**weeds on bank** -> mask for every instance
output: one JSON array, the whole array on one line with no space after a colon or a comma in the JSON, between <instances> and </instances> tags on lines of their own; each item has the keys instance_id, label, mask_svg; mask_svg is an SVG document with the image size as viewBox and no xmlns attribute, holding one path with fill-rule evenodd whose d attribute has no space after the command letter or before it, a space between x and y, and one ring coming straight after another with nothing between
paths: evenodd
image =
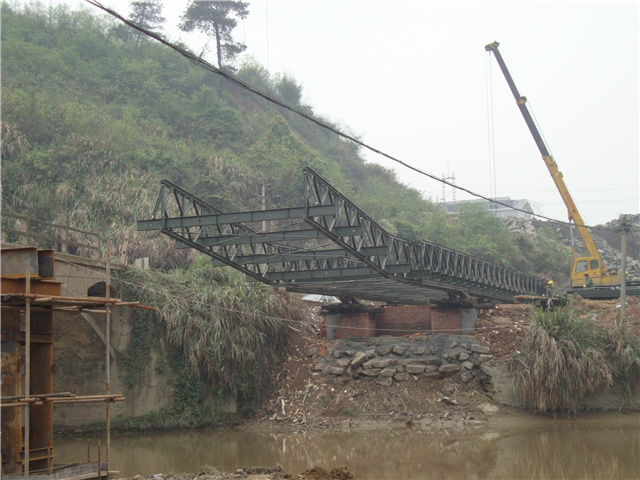
<instances>
[{"instance_id":1,"label":"weeds on bank","mask_svg":"<svg viewBox=\"0 0 640 480\"><path fill-rule=\"evenodd\" d=\"M564 307L548 310L539 309L536 313L520 348L521 353L512 359L512 368L515 374L515 388L518 395L529 407L542 411L556 411L566 409L575 411L580 400L604 387L620 382L625 388L627 401L638 386L640 375L640 341L636 336L621 332L618 323L607 329L586 315L576 315L571 303Z\"/></svg>"},{"instance_id":2,"label":"weeds on bank","mask_svg":"<svg viewBox=\"0 0 640 480\"><path fill-rule=\"evenodd\" d=\"M247 414L259 407L261 396L270 386L275 368L286 343L286 320L300 317L300 307L283 292L244 282L224 269L215 269L205 257L186 269L167 272L131 270L121 274L119 285L128 298L139 300L144 304L156 307L157 313L144 315L147 328L140 328L142 334L133 336L135 345L125 356L130 359L125 365L132 386L142 378L141 370L150 367L150 358L146 353L150 343L163 344L170 350L180 351L181 365L177 371L174 359L170 362L179 379L190 379L205 384L215 390L237 394L240 411ZM163 371L166 366L162 362L155 364L156 371ZM185 389L177 381L175 390L178 394ZM141 358L145 358L144 365L139 364ZM139 338L144 332L146 340Z\"/></svg>"}]
</instances>

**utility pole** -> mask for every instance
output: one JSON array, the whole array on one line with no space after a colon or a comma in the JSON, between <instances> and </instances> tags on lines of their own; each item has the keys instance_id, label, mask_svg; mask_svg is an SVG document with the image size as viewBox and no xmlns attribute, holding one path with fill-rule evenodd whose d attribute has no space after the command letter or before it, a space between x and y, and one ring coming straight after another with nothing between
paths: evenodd
<instances>
[{"instance_id":1,"label":"utility pole","mask_svg":"<svg viewBox=\"0 0 640 480\"><path fill-rule=\"evenodd\" d=\"M626 215L621 215L621 222L622 235L621 240L621 253L622 257L621 262L621 269L620 276L621 280L620 289L620 312L621 330L623 335L625 334L626 326L626 261L627 239L627 233L630 228Z\"/></svg>"},{"instance_id":2,"label":"utility pole","mask_svg":"<svg viewBox=\"0 0 640 480\"><path fill-rule=\"evenodd\" d=\"M258 196L261 198L261 210L266 210L266 199L267 201L266 189L272 187L270 183L261 182L261 195ZM266 232L267 227L267 223L265 219L262 222L262 233Z\"/></svg>"}]
</instances>

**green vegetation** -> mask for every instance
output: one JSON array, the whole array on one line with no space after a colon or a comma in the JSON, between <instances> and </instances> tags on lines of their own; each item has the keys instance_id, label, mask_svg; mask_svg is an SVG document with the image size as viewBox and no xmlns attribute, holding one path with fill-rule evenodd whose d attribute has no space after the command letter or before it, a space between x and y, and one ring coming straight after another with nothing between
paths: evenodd
<instances>
[{"instance_id":1,"label":"green vegetation","mask_svg":"<svg viewBox=\"0 0 640 480\"><path fill-rule=\"evenodd\" d=\"M138 299L143 303L157 308L157 312L137 311L132 317L131 340L123 358L127 384L132 388L148 373L150 345L159 344L159 338L163 338L170 352L169 359L156 362L156 373L165 368L168 362L177 376L172 411L179 416L194 413L201 403L204 385L210 391L236 394L242 414L249 414L258 408L265 394L270 391L274 371L286 343L286 320L300 318L301 306L285 293L255 284L245 283L226 269L216 269L204 258L200 258L187 269L174 269L170 272L131 270L119 274L118 284L125 297Z\"/></svg>"},{"instance_id":2,"label":"green vegetation","mask_svg":"<svg viewBox=\"0 0 640 480\"><path fill-rule=\"evenodd\" d=\"M121 255L127 236L129 260L148 255L152 267L165 269L187 265L195 258L194 252L176 251L171 240L161 235L135 233L135 220L150 217L161 178L169 179L225 212L249 208L263 181L271 184L273 208L302 203L302 166L311 166L390 232L415 240L427 240L530 273L539 273L556 278L570 256L555 238L512 238L500 222L487 211L475 206L464 207L458 220L451 222L434 203L421 197L420 193L399 183L391 170L364 162L356 146L298 116L266 102L197 67L167 47L126 34L126 27L87 8L72 10L65 6L25 5L2 3L3 110L2 127L2 207L9 212L27 212L34 217L53 222L68 221L78 229L100 229L115 255ZM303 87L291 75L273 75L256 62L246 61L237 71L238 78L313 116L312 106L301 104Z\"/></svg>"},{"instance_id":3,"label":"green vegetation","mask_svg":"<svg viewBox=\"0 0 640 480\"><path fill-rule=\"evenodd\" d=\"M541 309L536 312L529 331L523 341L520 354L513 359L516 392L526 405L540 411L576 410L577 403L586 396L614 383L620 383L625 387L627 400L638 386L640 378L640 338L629 333L623 334L617 324L607 329L586 315L575 315L573 305L546 311Z\"/></svg>"}]
</instances>

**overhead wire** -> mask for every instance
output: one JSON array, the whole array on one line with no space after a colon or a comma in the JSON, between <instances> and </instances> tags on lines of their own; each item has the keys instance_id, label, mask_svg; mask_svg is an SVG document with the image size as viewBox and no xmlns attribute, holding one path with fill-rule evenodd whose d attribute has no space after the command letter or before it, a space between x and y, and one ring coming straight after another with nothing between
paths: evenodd
<instances>
[{"instance_id":1,"label":"overhead wire","mask_svg":"<svg viewBox=\"0 0 640 480\"><path fill-rule=\"evenodd\" d=\"M368 150L403 166L419 174L483 200L523 213L560 224L582 226L593 229L604 230L610 230L609 228L600 226L578 225L574 223L560 220L540 214L533 213L496 200L477 193L469 189L460 186L420 169L374 147L367 144L351 135L347 134L328 124L279 100L250 85L226 71L215 66L185 49L168 41L158 34L140 26L111 9L106 7L96 0L83 0L87 3L100 9L134 29L139 31L174 50L199 67L221 76L233 84L262 98L311 122L322 128L331 132Z\"/></svg>"}]
</instances>

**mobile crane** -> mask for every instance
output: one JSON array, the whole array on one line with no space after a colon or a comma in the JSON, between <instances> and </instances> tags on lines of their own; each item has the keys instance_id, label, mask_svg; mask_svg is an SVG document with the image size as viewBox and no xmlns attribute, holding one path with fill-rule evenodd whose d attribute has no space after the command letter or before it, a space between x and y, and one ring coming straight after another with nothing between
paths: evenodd
<instances>
[{"instance_id":1,"label":"mobile crane","mask_svg":"<svg viewBox=\"0 0 640 480\"><path fill-rule=\"evenodd\" d=\"M578 288L586 287L586 274L592 280L594 287L614 287L620 285L621 279L616 270L606 268L599 252L567 188L557 164L551 155L528 109L526 97L521 96L498 49L499 43L495 42L485 45L485 50L491 52L495 57L538 148L553 180L567 208L569 221L578 231L588 252L588 256L577 256L572 233L572 256L573 260L571 274L572 288Z\"/></svg>"}]
</instances>

